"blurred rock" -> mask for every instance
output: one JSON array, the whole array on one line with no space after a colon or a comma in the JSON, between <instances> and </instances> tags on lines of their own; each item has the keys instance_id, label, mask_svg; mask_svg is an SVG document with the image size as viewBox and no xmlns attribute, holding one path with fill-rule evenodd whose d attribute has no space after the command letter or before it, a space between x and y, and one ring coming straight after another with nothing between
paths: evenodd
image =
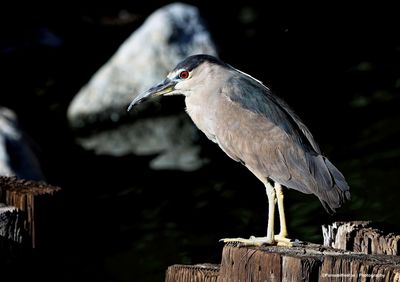
<instances>
[{"instance_id":1,"label":"blurred rock","mask_svg":"<svg viewBox=\"0 0 400 282\"><path fill-rule=\"evenodd\" d=\"M197 129L188 121L185 113L174 116L164 116L151 119L140 119L136 122L132 124L126 124L119 126L117 130L113 131L104 131L86 138L78 139L84 148L93 148L97 154L110 154L116 156L122 156L129 152L139 156L151 155L155 153L162 153L151 161L150 166L154 169L177 169L187 171L195 170L201 167L206 161L199 158L200 147L193 145L193 138L197 133ZM100 142L103 146L97 146Z\"/></svg>"},{"instance_id":2,"label":"blurred rock","mask_svg":"<svg viewBox=\"0 0 400 282\"><path fill-rule=\"evenodd\" d=\"M162 80L171 69L180 61L190 55L201 53L216 55L216 50L209 34L201 19L197 8L184 4L176 3L163 7L155 12L124 42L116 53L91 79L87 85L83 87L70 104L68 111L68 118L72 127L76 129L97 129L77 139L83 147L99 153L119 156L129 154L145 155L164 154L152 163L152 168L165 169L178 169L191 170L199 168L204 162L198 156L199 148L194 145L197 132L189 118L181 115L184 109L180 109L165 117L151 117L144 119L145 113L151 107L152 103L146 103L140 106L129 115L129 125L122 125L121 117L127 117L126 109L128 105L135 96L144 91L154 84Z\"/></svg>"},{"instance_id":3,"label":"blurred rock","mask_svg":"<svg viewBox=\"0 0 400 282\"><path fill-rule=\"evenodd\" d=\"M44 178L38 161L30 146L29 141L19 127L16 115L9 109L0 106L0 175L5 176L15 176L22 179L37 180L43 180Z\"/></svg>"}]
</instances>

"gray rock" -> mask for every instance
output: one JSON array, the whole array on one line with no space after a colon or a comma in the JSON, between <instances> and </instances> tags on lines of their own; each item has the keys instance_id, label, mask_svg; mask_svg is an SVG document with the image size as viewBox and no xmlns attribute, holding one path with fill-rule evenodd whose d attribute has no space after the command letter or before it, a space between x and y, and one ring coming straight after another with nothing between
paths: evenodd
<instances>
[{"instance_id":1,"label":"gray rock","mask_svg":"<svg viewBox=\"0 0 400 282\"><path fill-rule=\"evenodd\" d=\"M127 107L133 98L164 78L169 71L180 61L190 55L201 53L216 55L216 50L210 36L201 19L197 8L184 4L177 3L168 5L156 11L124 42L113 56L91 79L87 85L83 87L70 104L68 111L68 118L72 127L77 129L88 128L96 128L96 131L77 139L84 148L92 150L97 153L119 156L130 154L143 155L164 154L152 162L152 168L195 170L204 163L198 156L199 148L193 144L197 133L189 118L181 116L182 110L166 117L151 118L143 119L146 111L152 104L146 103L130 114L130 123L123 125L120 118L127 115L126 111ZM131 118L136 115L136 119Z\"/></svg>"},{"instance_id":2,"label":"gray rock","mask_svg":"<svg viewBox=\"0 0 400 282\"><path fill-rule=\"evenodd\" d=\"M42 180L44 179L39 162L31 148L29 141L20 128L15 113L9 109L0 106L0 175L5 176L16 176L21 179L38 180Z\"/></svg>"},{"instance_id":3,"label":"gray rock","mask_svg":"<svg viewBox=\"0 0 400 282\"><path fill-rule=\"evenodd\" d=\"M200 168L206 161L197 157L200 152L200 147L192 144L193 140L197 133L197 129L188 121L185 113L180 114L172 116L164 116L151 119L140 119L136 122L132 124L124 124L113 130L104 131L88 137L79 139L80 144L86 148L94 148L96 154L110 154L114 156L122 156L129 152L139 156L151 155L155 153L162 153L150 162L150 167L154 169L174 169L190 171ZM97 146L100 142L103 146ZM119 143L119 147L114 145Z\"/></svg>"}]
</instances>

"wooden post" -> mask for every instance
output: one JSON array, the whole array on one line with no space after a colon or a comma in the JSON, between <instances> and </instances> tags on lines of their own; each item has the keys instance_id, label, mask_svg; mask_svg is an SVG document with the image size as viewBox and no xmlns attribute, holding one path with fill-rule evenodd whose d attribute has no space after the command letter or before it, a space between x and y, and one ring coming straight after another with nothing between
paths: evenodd
<instances>
[{"instance_id":1,"label":"wooden post","mask_svg":"<svg viewBox=\"0 0 400 282\"><path fill-rule=\"evenodd\" d=\"M6 206L5 204L0 204L0 239L5 241L9 241L21 244L25 241L26 235L24 232L24 217L22 212L15 207Z\"/></svg>"},{"instance_id":2,"label":"wooden post","mask_svg":"<svg viewBox=\"0 0 400 282\"><path fill-rule=\"evenodd\" d=\"M371 227L369 222L353 222L351 223L336 224L334 228L324 227L324 234L335 234L330 238L339 238L328 242L340 242L339 246L352 249L352 251L337 249L323 245L301 242L295 242L293 247L264 246L260 247L249 247L241 246L230 243L225 245L222 252L221 264L219 266L214 265L210 268L204 268L196 266L189 266L175 265L168 268L167 272L166 281L194 281L198 282L205 281L229 282L260 281L319 281L323 282L338 281L393 281L400 282L400 256L388 254L397 252L398 235L387 233ZM374 250L373 254L364 253ZM207 276L205 273L213 274ZM335 232L331 230L340 230ZM343 237L345 240L339 239Z\"/></svg>"},{"instance_id":3,"label":"wooden post","mask_svg":"<svg viewBox=\"0 0 400 282\"><path fill-rule=\"evenodd\" d=\"M30 247L30 239L24 227L25 217L24 213L15 207L6 206L5 204L0 204L0 260L1 270L0 279L1 281L6 280L6 274L11 261L15 261L22 257Z\"/></svg>"},{"instance_id":4,"label":"wooden post","mask_svg":"<svg viewBox=\"0 0 400 282\"><path fill-rule=\"evenodd\" d=\"M315 244L310 244L288 248L272 246L260 247L238 247L230 244L224 246L218 282L239 281L364 281L362 280L375 281L400 281L400 257L392 256L367 255L328 248Z\"/></svg>"},{"instance_id":5,"label":"wooden post","mask_svg":"<svg viewBox=\"0 0 400 282\"><path fill-rule=\"evenodd\" d=\"M36 241L35 218L35 199L40 196L45 195L52 195L61 190L61 188L38 182L19 179L12 177L6 177L0 176L0 202L4 202L8 206L12 206L23 212L25 217L23 222L24 228L31 239L31 245L34 249Z\"/></svg>"},{"instance_id":6,"label":"wooden post","mask_svg":"<svg viewBox=\"0 0 400 282\"><path fill-rule=\"evenodd\" d=\"M400 235L375 228L373 223L366 221L354 221L352 222L335 222L330 225L323 225L322 229L324 240L324 245L339 249L357 252L361 252L367 254L377 254L400 255Z\"/></svg>"},{"instance_id":7,"label":"wooden post","mask_svg":"<svg viewBox=\"0 0 400 282\"><path fill-rule=\"evenodd\" d=\"M166 277L165 282L185 282L189 281L198 282L217 282L218 275L219 271L219 265L211 264L199 264L195 265L173 265L167 268Z\"/></svg>"}]
</instances>

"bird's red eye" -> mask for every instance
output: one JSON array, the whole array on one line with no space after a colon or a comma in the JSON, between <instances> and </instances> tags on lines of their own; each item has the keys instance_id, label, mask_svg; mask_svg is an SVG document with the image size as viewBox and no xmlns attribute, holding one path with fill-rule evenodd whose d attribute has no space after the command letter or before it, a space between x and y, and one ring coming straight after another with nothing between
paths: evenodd
<instances>
[{"instance_id":1,"label":"bird's red eye","mask_svg":"<svg viewBox=\"0 0 400 282\"><path fill-rule=\"evenodd\" d=\"M189 76L189 71L185 70L184 70L179 73L179 77L182 79L187 79Z\"/></svg>"}]
</instances>

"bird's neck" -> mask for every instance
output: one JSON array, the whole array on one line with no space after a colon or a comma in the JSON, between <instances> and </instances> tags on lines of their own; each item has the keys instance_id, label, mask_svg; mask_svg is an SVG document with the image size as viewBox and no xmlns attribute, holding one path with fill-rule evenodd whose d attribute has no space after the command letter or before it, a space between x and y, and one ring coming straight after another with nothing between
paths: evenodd
<instances>
[{"instance_id":1,"label":"bird's neck","mask_svg":"<svg viewBox=\"0 0 400 282\"><path fill-rule=\"evenodd\" d=\"M214 105L215 99L212 99L209 94L203 93L206 94L202 97L198 93L185 97L186 111L193 121L198 128L211 140L215 142L214 123L216 106Z\"/></svg>"}]
</instances>

